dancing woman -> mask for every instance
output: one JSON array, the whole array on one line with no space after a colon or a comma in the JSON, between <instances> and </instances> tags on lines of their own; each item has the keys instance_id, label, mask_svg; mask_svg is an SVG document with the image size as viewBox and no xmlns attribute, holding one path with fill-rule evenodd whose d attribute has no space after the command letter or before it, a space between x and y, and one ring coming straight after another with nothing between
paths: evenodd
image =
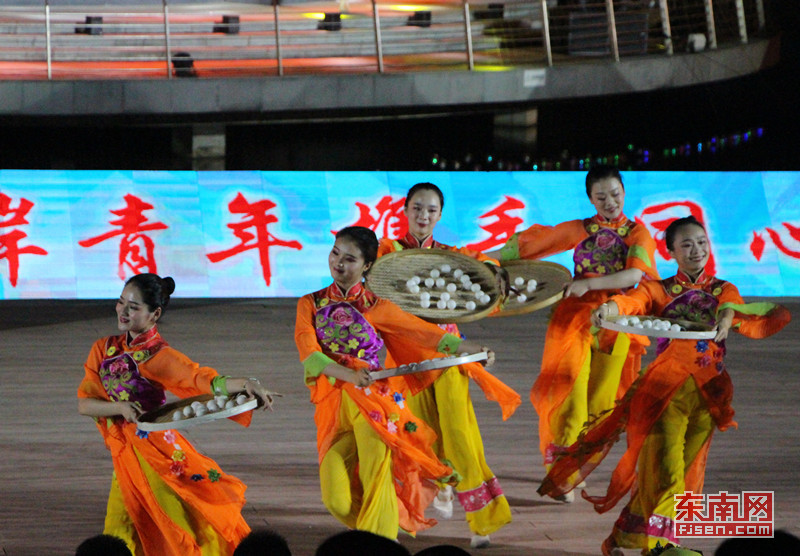
<instances>
[{"instance_id":1,"label":"dancing woman","mask_svg":"<svg viewBox=\"0 0 800 556\"><path fill-rule=\"evenodd\" d=\"M208 554L229 554L251 530L240 513L245 501L245 485L236 478L223 472L213 460L201 454L178 431L146 432L137 429L136 420L141 413L157 408L164 403L166 389L182 398L212 393L224 395L242 392L258 397L266 407L271 407L272 397L257 379L221 376L212 368L200 366L170 346L160 335L156 325L165 312L175 285L173 278L162 278L154 274L139 274L126 282L116 306L119 335L101 338L94 343L84 366L85 375L78 389L78 410L83 415L93 417L111 454L114 470L103 532L123 539L134 555L159 556L174 554L197 556ZM252 412L234 418L245 426L249 424Z\"/></svg>"}]
</instances>

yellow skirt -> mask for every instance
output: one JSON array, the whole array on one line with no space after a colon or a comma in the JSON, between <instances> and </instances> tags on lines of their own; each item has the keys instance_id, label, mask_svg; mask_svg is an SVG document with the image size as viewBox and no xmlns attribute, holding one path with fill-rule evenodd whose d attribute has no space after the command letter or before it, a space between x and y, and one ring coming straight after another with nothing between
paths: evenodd
<instances>
[{"instance_id":1,"label":"yellow skirt","mask_svg":"<svg viewBox=\"0 0 800 556\"><path fill-rule=\"evenodd\" d=\"M485 460L483 444L469 391L469 378L455 366L444 371L432 386L409 398L408 403L412 412L431 426L439 437L434 448L438 456L449 464L461 478L455 490L456 495L466 512L466 519L471 530L477 535L488 535L512 521L510 508L497 479Z\"/></svg>"}]
</instances>

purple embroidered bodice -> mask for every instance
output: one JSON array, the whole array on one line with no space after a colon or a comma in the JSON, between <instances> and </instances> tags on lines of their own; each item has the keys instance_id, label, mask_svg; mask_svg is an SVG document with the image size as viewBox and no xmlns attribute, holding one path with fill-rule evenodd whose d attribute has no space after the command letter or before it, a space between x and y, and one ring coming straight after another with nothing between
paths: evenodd
<instances>
[{"instance_id":1,"label":"purple embroidered bodice","mask_svg":"<svg viewBox=\"0 0 800 556\"><path fill-rule=\"evenodd\" d=\"M573 253L573 259L575 266L574 274L576 278L583 278L586 274L597 275L609 275L624 270L627 258L628 247L622 238L615 229L601 228L579 243Z\"/></svg>"},{"instance_id":2,"label":"purple embroidered bodice","mask_svg":"<svg viewBox=\"0 0 800 556\"><path fill-rule=\"evenodd\" d=\"M684 291L663 308L661 313L662 317L701 323L713 326L716 322L716 313L719 301L713 294L702 290L689 289ZM662 352L670 342L670 338L659 338L657 345L657 354Z\"/></svg>"},{"instance_id":3,"label":"purple embroidered bodice","mask_svg":"<svg viewBox=\"0 0 800 556\"><path fill-rule=\"evenodd\" d=\"M384 344L377 332L362 314L348 302L334 302L317 309L315 320L316 335L319 341L326 351L363 360L369 364L370 369L380 369L379 352Z\"/></svg>"},{"instance_id":4,"label":"purple embroidered bodice","mask_svg":"<svg viewBox=\"0 0 800 556\"><path fill-rule=\"evenodd\" d=\"M138 402L143 411L149 411L159 407L165 403L166 399L164 390L154 384L141 375L137 363L131 353L123 353L118 356L105 359L100 366L99 373L102 384L112 401L125 401Z\"/></svg>"}]
</instances>

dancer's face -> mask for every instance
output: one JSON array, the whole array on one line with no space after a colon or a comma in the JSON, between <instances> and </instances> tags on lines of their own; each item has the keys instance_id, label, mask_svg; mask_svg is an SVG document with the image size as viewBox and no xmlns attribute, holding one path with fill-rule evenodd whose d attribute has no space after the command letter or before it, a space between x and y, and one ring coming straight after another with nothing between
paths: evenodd
<instances>
[{"instance_id":1,"label":"dancer's face","mask_svg":"<svg viewBox=\"0 0 800 556\"><path fill-rule=\"evenodd\" d=\"M624 206L625 192L622 184L617 178L611 177L600 179L591 185L591 190L590 201L596 209L598 214L605 219L610 221L615 219L622 214Z\"/></svg>"},{"instance_id":2,"label":"dancer's face","mask_svg":"<svg viewBox=\"0 0 800 556\"><path fill-rule=\"evenodd\" d=\"M415 193L404 208L404 212L407 218L409 230L412 235L419 240L423 240L432 234L436 225L441 218L442 212L442 208L440 200L436 192L431 190L421 189Z\"/></svg>"},{"instance_id":3,"label":"dancer's face","mask_svg":"<svg viewBox=\"0 0 800 556\"><path fill-rule=\"evenodd\" d=\"M366 263L363 255L357 244L348 238L337 238L333 247L329 255L329 267L331 275L337 285L345 292L346 292L354 285L360 282L365 272L369 269L370 265Z\"/></svg>"},{"instance_id":4,"label":"dancer's face","mask_svg":"<svg viewBox=\"0 0 800 556\"><path fill-rule=\"evenodd\" d=\"M159 306L152 312L144 301L141 293L138 287L132 284L128 284L124 288L116 305L116 310L118 318L118 329L123 332L127 332L132 339L153 327L156 323L161 314L162 310Z\"/></svg>"},{"instance_id":5,"label":"dancer's face","mask_svg":"<svg viewBox=\"0 0 800 556\"><path fill-rule=\"evenodd\" d=\"M699 275L706 265L709 259L710 253L709 245L707 235L703 228L695 224L688 224L679 228L676 232L669 253L676 262L680 270L693 277Z\"/></svg>"}]
</instances>

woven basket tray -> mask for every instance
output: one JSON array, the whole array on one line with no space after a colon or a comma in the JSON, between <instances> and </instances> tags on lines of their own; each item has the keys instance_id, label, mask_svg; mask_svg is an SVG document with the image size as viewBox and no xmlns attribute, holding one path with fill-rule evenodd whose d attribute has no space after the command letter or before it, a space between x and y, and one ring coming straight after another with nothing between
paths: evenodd
<instances>
[{"instance_id":1,"label":"woven basket tray","mask_svg":"<svg viewBox=\"0 0 800 556\"><path fill-rule=\"evenodd\" d=\"M137 421L138 428L144 431L160 431L185 428L229 417L252 410L258 407L260 401L256 398L248 397L244 402L228 409L223 409L207 413L200 416L183 416L178 420L173 420L173 414L177 411L182 411L186 406L191 406L193 402L198 402L204 405L216 397L212 395L207 394L183 399L169 403L149 412L142 414ZM230 395L228 399L236 399L237 395Z\"/></svg>"},{"instance_id":2,"label":"woven basket tray","mask_svg":"<svg viewBox=\"0 0 800 556\"><path fill-rule=\"evenodd\" d=\"M629 319L633 317L629 316L619 315L617 316L609 317L601 322L601 327L630 334L677 339L688 339L692 340L713 339L717 332L711 327L702 323L662 317L641 315L637 317L640 322L658 320L667 321L673 324L678 324L683 330L659 330L651 328L639 328L632 325L624 325L620 323L620 319Z\"/></svg>"},{"instance_id":3,"label":"woven basket tray","mask_svg":"<svg viewBox=\"0 0 800 556\"><path fill-rule=\"evenodd\" d=\"M408 312L433 323L462 323L478 320L488 315L499 304L501 297L495 274L484 264L466 255L441 249L409 249L388 254L379 258L374 264L367 277L367 287L379 296L392 301ZM440 272L440 277L445 279L445 287L427 286L422 281L419 285L420 290L417 294L410 291L406 281L416 276L426 280L434 269ZM481 303L471 289L464 289L462 280L453 276L457 268L468 275L472 284L478 284L483 292L490 297L488 303ZM436 306L448 284L456 284L456 290L448 293L456 303L456 309L441 309ZM420 295L423 291L430 293L430 306L424 309L420 303ZM469 310L465 305L470 301L475 303L475 308ZM451 268L448 272L441 269L446 265Z\"/></svg>"},{"instance_id":4,"label":"woven basket tray","mask_svg":"<svg viewBox=\"0 0 800 556\"><path fill-rule=\"evenodd\" d=\"M572 280L571 272L565 267L557 263L542 261L515 260L505 262L501 265L508 273L511 287L525 295L525 302L520 302L517 293L512 289L500 307L500 310L491 316L509 316L527 313L549 306L561 299L565 288ZM527 291L527 284L530 279L535 279L538 287L533 291ZM516 286L515 281L519 277L524 280L524 284Z\"/></svg>"}]
</instances>

